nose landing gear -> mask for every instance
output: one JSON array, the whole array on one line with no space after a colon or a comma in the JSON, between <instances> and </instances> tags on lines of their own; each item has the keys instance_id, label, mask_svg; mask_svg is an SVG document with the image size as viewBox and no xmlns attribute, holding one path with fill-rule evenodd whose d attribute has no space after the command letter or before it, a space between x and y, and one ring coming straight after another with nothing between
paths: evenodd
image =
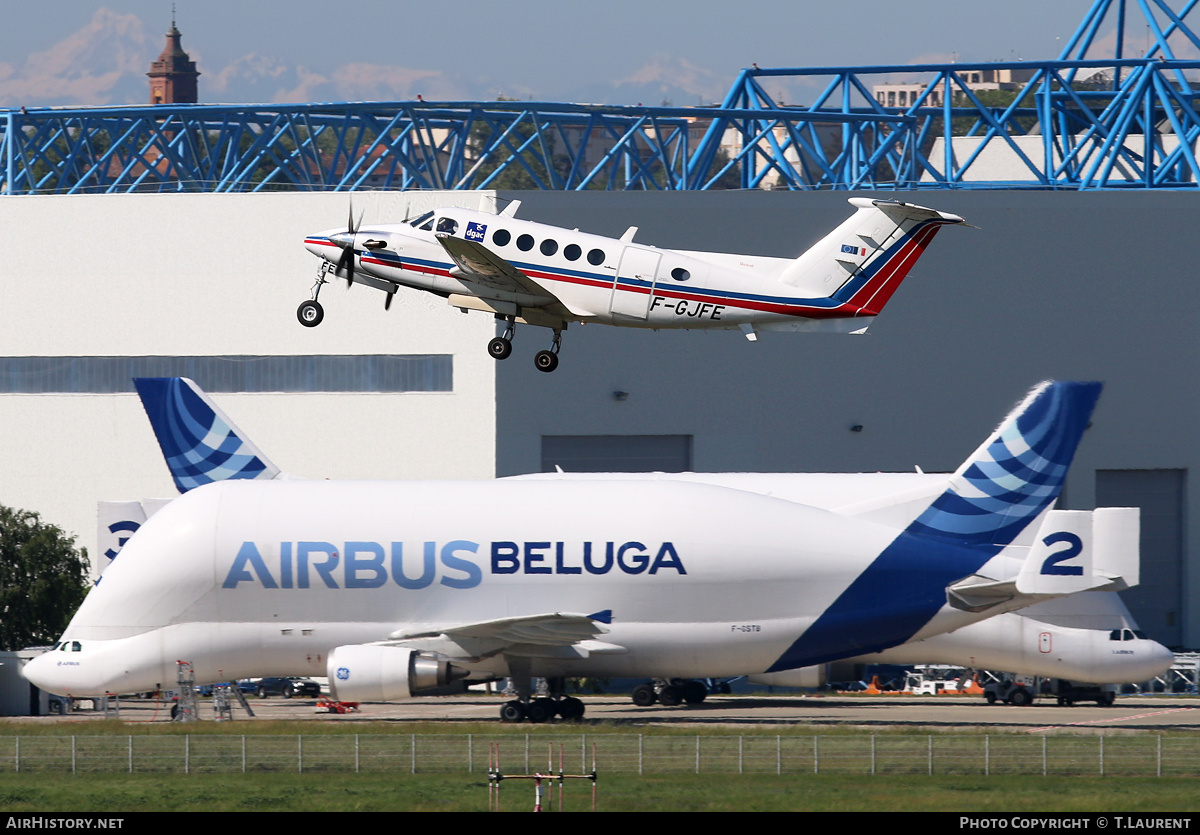
<instances>
[{"instance_id":1,"label":"nose landing gear","mask_svg":"<svg viewBox=\"0 0 1200 835\"><path fill-rule=\"evenodd\" d=\"M318 271L317 277L311 292L312 298L300 304L297 310L297 318L301 325L311 328L320 324L324 316L323 308L317 301L321 287L328 282L325 277L329 269L329 263L323 261Z\"/></svg>"}]
</instances>

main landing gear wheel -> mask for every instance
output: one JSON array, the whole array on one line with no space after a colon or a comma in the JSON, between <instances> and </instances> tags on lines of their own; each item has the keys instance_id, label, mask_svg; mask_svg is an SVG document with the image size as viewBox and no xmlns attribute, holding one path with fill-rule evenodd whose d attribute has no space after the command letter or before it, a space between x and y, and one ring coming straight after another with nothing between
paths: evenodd
<instances>
[{"instance_id":1,"label":"main landing gear wheel","mask_svg":"<svg viewBox=\"0 0 1200 835\"><path fill-rule=\"evenodd\" d=\"M537 353L534 360L536 368L540 371L548 373L554 371L558 366L559 361L557 355L549 350L542 350Z\"/></svg>"},{"instance_id":2,"label":"main landing gear wheel","mask_svg":"<svg viewBox=\"0 0 1200 835\"><path fill-rule=\"evenodd\" d=\"M309 300L302 303L297 310L297 317L301 325L308 327L315 327L321 323L324 315L322 306L316 300Z\"/></svg>"},{"instance_id":3,"label":"main landing gear wheel","mask_svg":"<svg viewBox=\"0 0 1200 835\"><path fill-rule=\"evenodd\" d=\"M659 700L653 684L642 684L635 687L632 692L632 699L635 705L641 707L648 707L653 705Z\"/></svg>"},{"instance_id":4,"label":"main landing gear wheel","mask_svg":"<svg viewBox=\"0 0 1200 835\"><path fill-rule=\"evenodd\" d=\"M558 704L558 715L565 720L577 720L583 717L585 710L585 705L580 699L573 697L564 697Z\"/></svg>"},{"instance_id":5,"label":"main landing gear wheel","mask_svg":"<svg viewBox=\"0 0 1200 835\"><path fill-rule=\"evenodd\" d=\"M488 352L491 357L496 360L502 360L507 358L512 352L512 345L510 340L504 337L494 337L488 344Z\"/></svg>"},{"instance_id":6,"label":"main landing gear wheel","mask_svg":"<svg viewBox=\"0 0 1200 835\"><path fill-rule=\"evenodd\" d=\"M689 704L699 704L704 702L708 694L707 688L702 682L694 680L690 680L682 684L682 696L684 701Z\"/></svg>"},{"instance_id":7,"label":"main landing gear wheel","mask_svg":"<svg viewBox=\"0 0 1200 835\"><path fill-rule=\"evenodd\" d=\"M501 708L500 713L501 720L506 723L515 723L520 722L525 718L526 712L525 706L520 701L514 700L505 703Z\"/></svg>"},{"instance_id":8,"label":"main landing gear wheel","mask_svg":"<svg viewBox=\"0 0 1200 835\"><path fill-rule=\"evenodd\" d=\"M551 719L557 714L557 704L552 698L542 697L531 700L525 707L526 718L532 723L542 723Z\"/></svg>"}]
</instances>

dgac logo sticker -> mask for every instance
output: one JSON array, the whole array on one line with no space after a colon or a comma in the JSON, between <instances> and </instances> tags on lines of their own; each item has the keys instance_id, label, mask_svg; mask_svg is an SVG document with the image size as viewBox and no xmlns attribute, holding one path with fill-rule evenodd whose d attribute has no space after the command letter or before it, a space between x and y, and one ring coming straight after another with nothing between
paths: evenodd
<instances>
[{"instance_id":1,"label":"dgac logo sticker","mask_svg":"<svg viewBox=\"0 0 1200 835\"><path fill-rule=\"evenodd\" d=\"M478 242L483 242L487 226L477 222L468 222L464 237L465 239Z\"/></svg>"},{"instance_id":2,"label":"dgac logo sticker","mask_svg":"<svg viewBox=\"0 0 1200 835\"><path fill-rule=\"evenodd\" d=\"M313 587L358 589L381 588L391 583L404 589L423 589L437 583L450 588L463 589L477 587L483 580L484 567L472 559L480 552L480 543L457 539L439 546L437 542L425 542L419 552L411 548L406 555L405 542L392 542L389 549L374 541L348 541L341 552L332 543L311 541L281 542L271 567L255 542L243 542L222 584L223 588L235 589L243 582L271 589L305 589ZM606 543L523 542L497 541L486 546L491 555L486 567L491 575L602 575L614 570L633 575L673 571L680 575L688 574L672 542L663 542L653 549L640 542Z\"/></svg>"}]
</instances>

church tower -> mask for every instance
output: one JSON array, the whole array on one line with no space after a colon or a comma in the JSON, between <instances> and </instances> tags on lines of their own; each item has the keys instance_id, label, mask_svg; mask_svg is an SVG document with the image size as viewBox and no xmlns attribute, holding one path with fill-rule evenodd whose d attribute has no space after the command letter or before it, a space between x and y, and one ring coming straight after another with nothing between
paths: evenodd
<instances>
[{"instance_id":1,"label":"church tower","mask_svg":"<svg viewBox=\"0 0 1200 835\"><path fill-rule=\"evenodd\" d=\"M187 103L196 103L198 99L198 84L197 79L200 74L195 68L195 64L181 46L181 34L177 28L173 16L171 29L167 34L166 46L147 74L150 79L150 104Z\"/></svg>"}]
</instances>

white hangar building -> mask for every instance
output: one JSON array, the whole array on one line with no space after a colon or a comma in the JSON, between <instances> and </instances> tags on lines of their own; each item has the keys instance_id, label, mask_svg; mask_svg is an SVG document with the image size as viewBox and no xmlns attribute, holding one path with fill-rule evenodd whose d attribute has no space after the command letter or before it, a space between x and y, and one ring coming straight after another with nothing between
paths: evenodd
<instances>
[{"instance_id":1,"label":"white hangar building","mask_svg":"<svg viewBox=\"0 0 1200 835\"><path fill-rule=\"evenodd\" d=\"M0 199L0 216L12 242L0 315L0 413L3 427L0 503L31 509L77 536L96 561L106 546L96 536L96 501L172 496L175 491L129 378L184 374L194 378L281 468L298 475L335 478L486 478L540 470L855 471L947 471L957 466L1030 386L1045 378L1100 379L1107 385L1069 479L1062 506L1137 505L1143 508L1143 584L1123 596L1150 637L1176 647L1200 648L1200 566L1187 535L1200 519L1200 501L1188 487L1189 472L1200 472L1199 392L1192 373L1200 364L1200 305L1195 288L1200 242L1194 232L1200 195L1174 192L932 191L884 195L959 214L979 228L944 229L866 336L767 333L751 344L738 332L653 332L573 325L564 335L559 369L547 375L533 368L532 353L551 344L549 331L518 326L512 357L497 364L485 352L494 325L483 313L462 314L435 297L401 292L386 313L379 291L330 285L321 294L326 320L315 330L299 326L294 310L309 294L318 264L301 246L303 235L345 224L348 195L310 193L11 197ZM749 192L355 193L353 211L367 223L399 220L438 205L496 206L519 196L521 217L613 236L636 224L639 244L785 256L796 255L848 215L847 192Z\"/></svg>"}]
</instances>

